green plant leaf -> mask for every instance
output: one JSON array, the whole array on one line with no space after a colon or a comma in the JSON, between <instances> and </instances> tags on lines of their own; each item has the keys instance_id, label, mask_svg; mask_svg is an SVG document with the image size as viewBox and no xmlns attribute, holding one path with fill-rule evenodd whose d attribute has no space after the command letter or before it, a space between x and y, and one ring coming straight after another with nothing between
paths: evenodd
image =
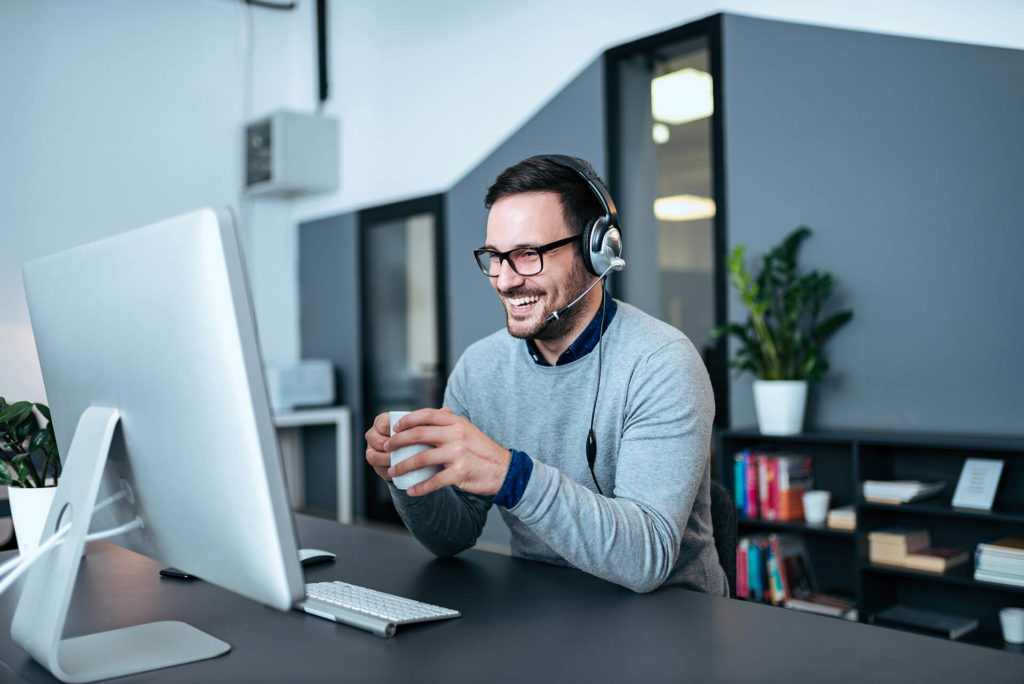
<instances>
[{"instance_id":1,"label":"green plant leaf","mask_svg":"<svg viewBox=\"0 0 1024 684\"><path fill-rule=\"evenodd\" d=\"M50 440L50 436L48 432L44 430L39 430L32 435L29 441L29 451L46 450Z\"/></svg>"},{"instance_id":2,"label":"green plant leaf","mask_svg":"<svg viewBox=\"0 0 1024 684\"><path fill-rule=\"evenodd\" d=\"M48 423L52 420L50 410L47 405L39 403L35 403L34 406L40 413L48 422Z\"/></svg>"},{"instance_id":3,"label":"green plant leaf","mask_svg":"<svg viewBox=\"0 0 1024 684\"><path fill-rule=\"evenodd\" d=\"M837 313L828 318L823 322L812 332L815 342L819 345L829 338L840 328L852 319L853 313L851 310L845 310Z\"/></svg>"},{"instance_id":4,"label":"green plant leaf","mask_svg":"<svg viewBox=\"0 0 1024 684\"><path fill-rule=\"evenodd\" d=\"M0 411L0 424L16 425L21 423L32 411L32 402L22 401L7 406Z\"/></svg>"}]
</instances>

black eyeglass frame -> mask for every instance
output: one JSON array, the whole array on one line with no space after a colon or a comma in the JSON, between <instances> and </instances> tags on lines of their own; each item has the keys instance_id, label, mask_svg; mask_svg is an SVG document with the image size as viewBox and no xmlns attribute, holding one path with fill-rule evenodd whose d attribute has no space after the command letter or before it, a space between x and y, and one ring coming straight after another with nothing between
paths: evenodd
<instances>
[{"instance_id":1,"label":"black eyeglass frame","mask_svg":"<svg viewBox=\"0 0 1024 684\"><path fill-rule=\"evenodd\" d=\"M484 248L480 248L473 251L476 262L483 273L490 278L497 278L500 272L501 263L507 261L514 272L519 275L526 277L536 275L542 272L544 267L543 257L545 253L579 240L582 236L578 234L539 246L531 247L520 247L504 252L500 252ZM523 251L535 251L539 258L539 267L537 271L530 273L520 273L511 257L513 253ZM490 274L490 260L496 257L499 259L498 273ZM488 257L486 263L480 258L485 255Z\"/></svg>"}]
</instances>

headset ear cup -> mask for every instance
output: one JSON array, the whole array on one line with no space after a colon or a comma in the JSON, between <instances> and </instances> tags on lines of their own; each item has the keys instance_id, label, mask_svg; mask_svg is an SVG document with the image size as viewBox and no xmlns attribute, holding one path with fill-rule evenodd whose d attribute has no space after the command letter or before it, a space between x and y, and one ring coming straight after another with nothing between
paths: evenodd
<instances>
[{"instance_id":1,"label":"headset ear cup","mask_svg":"<svg viewBox=\"0 0 1024 684\"><path fill-rule=\"evenodd\" d=\"M608 245L609 234L613 232L617 235L618 231L602 217L594 220L588 234L586 263L591 273L597 276L603 275L611 265L611 258L615 255L609 254Z\"/></svg>"}]
</instances>

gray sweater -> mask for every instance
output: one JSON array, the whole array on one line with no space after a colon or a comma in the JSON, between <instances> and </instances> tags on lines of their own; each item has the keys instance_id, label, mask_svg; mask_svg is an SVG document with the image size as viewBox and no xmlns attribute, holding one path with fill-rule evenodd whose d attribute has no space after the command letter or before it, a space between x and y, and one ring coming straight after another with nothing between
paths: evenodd
<instances>
[{"instance_id":1,"label":"gray sweater","mask_svg":"<svg viewBox=\"0 0 1024 684\"><path fill-rule=\"evenodd\" d=\"M714 546L710 513L710 443L714 405L708 374L691 342L676 329L622 302L604 337L603 371L594 427L598 449L594 472L606 496L598 495L589 472L585 450L598 369L598 349L569 364L552 367L540 366L530 356L525 343L502 330L470 346L458 361L446 388L445 405L470 421L500 445L527 453L533 461L533 473L519 503L500 512L510 531L513 556L569 566L643 593L669 583L719 595L727 595L727 582ZM417 499L391 486L396 509L411 532L432 552L446 557L473 546L485 522L490 500L450 487Z\"/></svg>"}]
</instances>

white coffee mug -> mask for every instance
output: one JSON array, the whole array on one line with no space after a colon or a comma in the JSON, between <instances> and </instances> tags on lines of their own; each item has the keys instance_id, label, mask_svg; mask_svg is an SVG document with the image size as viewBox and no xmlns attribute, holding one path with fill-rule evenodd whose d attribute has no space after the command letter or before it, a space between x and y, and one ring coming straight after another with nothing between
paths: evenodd
<instances>
[{"instance_id":1,"label":"white coffee mug","mask_svg":"<svg viewBox=\"0 0 1024 684\"><path fill-rule=\"evenodd\" d=\"M428 479L442 470L443 466L427 466L393 478L393 482L400 490L405 490ZM393 466L422 451L432 448L431 446L417 444L404 447L391 452L391 465ZM390 411L389 415L392 437L394 433L394 426L401 418L407 415L409 411Z\"/></svg>"},{"instance_id":2,"label":"white coffee mug","mask_svg":"<svg viewBox=\"0 0 1024 684\"><path fill-rule=\"evenodd\" d=\"M816 524L825 522L828 514L830 499L830 492L823 490L812 490L804 493L803 497L804 515L806 522Z\"/></svg>"},{"instance_id":3,"label":"white coffee mug","mask_svg":"<svg viewBox=\"0 0 1024 684\"><path fill-rule=\"evenodd\" d=\"M1024 608L1014 607L1008 607L1000 610L999 614L1004 640L1010 643L1019 644L1024 643Z\"/></svg>"}]
</instances>

